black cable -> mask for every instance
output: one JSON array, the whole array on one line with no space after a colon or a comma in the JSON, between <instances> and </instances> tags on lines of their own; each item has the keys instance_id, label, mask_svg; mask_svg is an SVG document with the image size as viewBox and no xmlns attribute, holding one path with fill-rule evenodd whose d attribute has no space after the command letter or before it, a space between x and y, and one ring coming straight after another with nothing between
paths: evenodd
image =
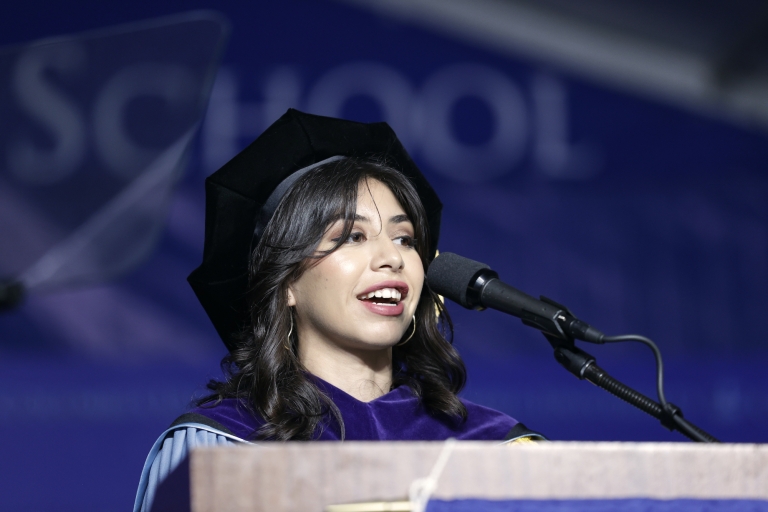
<instances>
[{"instance_id":1,"label":"black cable","mask_svg":"<svg viewBox=\"0 0 768 512\"><path fill-rule=\"evenodd\" d=\"M683 417L679 408L667 402L664 394L663 385L663 365L661 353L656 344L648 338L640 335L622 335L620 336L607 336L602 339L603 343L612 343L630 341L635 341L640 342L650 347L654 354L656 360L657 370L657 392L661 410L666 414L667 421L663 420L661 422L671 430L676 429L688 437L699 442L718 443L720 441L687 421ZM604 388L618 397L628 401L621 393L611 389L611 385ZM646 398L642 395L638 393L639 397ZM613 379L606 375L608 379L613 380ZM671 421L674 425L668 424Z\"/></svg>"},{"instance_id":2,"label":"black cable","mask_svg":"<svg viewBox=\"0 0 768 512\"><path fill-rule=\"evenodd\" d=\"M663 387L663 366L662 357L659 349L653 341L646 337L639 335L629 334L631 335L607 336L603 338L603 343L612 343L630 341L635 341L643 343L650 347L654 354L657 368L657 393L659 402L664 410L668 410L668 404L665 397Z\"/></svg>"}]
</instances>

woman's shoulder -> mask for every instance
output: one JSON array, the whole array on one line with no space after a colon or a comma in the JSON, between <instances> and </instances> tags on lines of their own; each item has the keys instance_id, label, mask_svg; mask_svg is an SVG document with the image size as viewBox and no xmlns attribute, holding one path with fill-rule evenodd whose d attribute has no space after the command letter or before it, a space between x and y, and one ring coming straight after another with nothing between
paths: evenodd
<instances>
[{"instance_id":1,"label":"woman's shoulder","mask_svg":"<svg viewBox=\"0 0 768 512\"><path fill-rule=\"evenodd\" d=\"M159 486L172 473L176 470L187 456L191 450L199 446L210 446L240 444L246 441L212 425L195 421L177 421L161 434L150 450L143 468L134 505L134 512L144 512L150 510ZM187 415L182 415L179 420L183 419ZM190 416L190 420L198 419Z\"/></svg>"},{"instance_id":2,"label":"woman's shoulder","mask_svg":"<svg viewBox=\"0 0 768 512\"><path fill-rule=\"evenodd\" d=\"M141 476L134 508L135 512L149 510L158 487L181 463L187 456L191 450L199 446L225 445L247 443L254 433L264 422L253 414L242 401L234 399L225 399L207 404L200 405L181 415L160 435L148 454Z\"/></svg>"},{"instance_id":3,"label":"woman's shoulder","mask_svg":"<svg viewBox=\"0 0 768 512\"><path fill-rule=\"evenodd\" d=\"M542 440L546 439L542 434L529 429L516 419L500 411L460 398L467 409L467 418L462 426L460 439L469 440L498 440L506 442L516 441L521 439Z\"/></svg>"},{"instance_id":4,"label":"woman's shoulder","mask_svg":"<svg viewBox=\"0 0 768 512\"><path fill-rule=\"evenodd\" d=\"M251 410L246 403L233 397L199 405L175 420L172 426L187 423L198 423L219 430L225 433L245 440L253 438L255 432L264 425L265 421Z\"/></svg>"}]
</instances>

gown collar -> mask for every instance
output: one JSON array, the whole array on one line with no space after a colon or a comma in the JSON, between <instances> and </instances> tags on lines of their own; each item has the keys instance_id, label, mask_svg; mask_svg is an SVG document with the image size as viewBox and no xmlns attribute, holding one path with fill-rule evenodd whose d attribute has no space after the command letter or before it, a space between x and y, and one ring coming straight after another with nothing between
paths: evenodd
<instances>
[{"instance_id":1,"label":"gown collar","mask_svg":"<svg viewBox=\"0 0 768 512\"><path fill-rule=\"evenodd\" d=\"M343 418L344 428L343 439L367 441L378 440L443 440L449 438L480 440L502 440L517 423L514 419L500 412L463 400L468 412L467 420L429 413L409 386L402 385L369 402L363 402L316 376L310 375L311 380L333 401ZM266 422L260 417L255 416L240 399L226 399L213 405L200 406L191 412L203 415L224 426L233 434L244 439L254 439L256 432ZM341 426L332 414L326 413L314 436L315 440L342 440Z\"/></svg>"}]
</instances>

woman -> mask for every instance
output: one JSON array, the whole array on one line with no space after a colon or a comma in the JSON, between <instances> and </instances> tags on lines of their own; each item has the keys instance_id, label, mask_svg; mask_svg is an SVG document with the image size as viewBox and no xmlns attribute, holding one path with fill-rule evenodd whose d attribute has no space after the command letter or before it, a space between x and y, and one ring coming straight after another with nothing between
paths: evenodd
<instances>
[{"instance_id":1,"label":"woman","mask_svg":"<svg viewBox=\"0 0 768 512\"><path fill-rule=\"evenodd\" d=\"M135 510L149 510L157 486L194 446L270 440L441 440L447 438L508 441L541 437L504 414L457 398L466 376L461 358L443 334L452 334L450 320L437 295L424 283L426 269L436 251L441 203L390 129L383 123L370 125L308 115L290 110L257 140L207 180L206 242L203 263L189 279L231 354L223 362L226 380L208 383L212 393L162 435L149 454L139 489Z\"/></svg>"}]
</instances>

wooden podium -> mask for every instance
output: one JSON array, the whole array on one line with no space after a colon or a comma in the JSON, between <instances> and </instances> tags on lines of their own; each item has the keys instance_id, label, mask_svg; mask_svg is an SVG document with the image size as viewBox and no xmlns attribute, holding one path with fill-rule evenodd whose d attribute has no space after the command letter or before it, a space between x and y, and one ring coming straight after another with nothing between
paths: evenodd
<instances>
[{"instance_id":1,"label":"wooden podium","mask_svg":"<svg viewBox=\"0 0 768 512\"><path fill-rule=\"evenodd\" d=\"M443 500L475 498L495 500L538 499L609 499L632 498L669 499L741 499L768 500L768 445L702 445L690 443L587 443L567 442L531 443L508 446L484 442L459 442L455 446L431 498ZM325 442L295 443L267 443L257 446L197 448L158 494L155 510L190 510L194 512L320 512L328 505L354 502L406 500L410 483L429 474L444 446L442 442Z\"/></svg>"}]
</instances>

